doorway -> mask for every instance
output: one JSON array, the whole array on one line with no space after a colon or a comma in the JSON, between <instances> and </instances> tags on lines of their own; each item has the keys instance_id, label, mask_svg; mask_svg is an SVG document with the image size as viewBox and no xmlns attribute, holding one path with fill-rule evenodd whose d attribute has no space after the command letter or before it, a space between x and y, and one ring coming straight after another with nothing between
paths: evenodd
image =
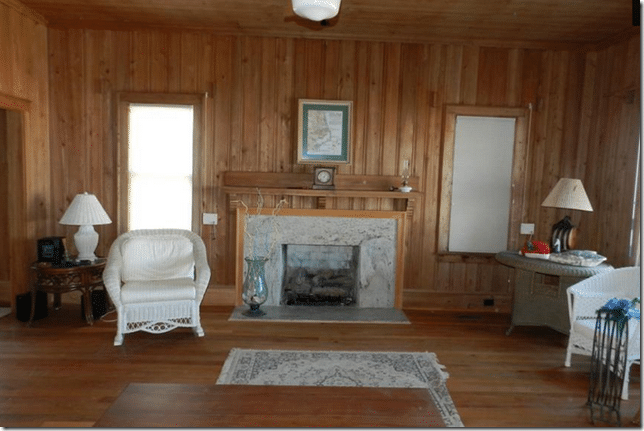
<instances>
[{"instance_id":1,"label":"doorway","mask_svg":"<svg viewBox=\"0 0 644 431\"><path fill-rule=\"evenodd\" d=\"M18 98L0 93L0 234L4 240L0 253L0 306L10 305L14 309L16 294L25 292L29 283L29 276L28 267L33 258L26 229L26 200L25 167L26 159L23 152L29 128L29 115L31 108L31 102L27 100Z\"/></svg>"}]
</instances>

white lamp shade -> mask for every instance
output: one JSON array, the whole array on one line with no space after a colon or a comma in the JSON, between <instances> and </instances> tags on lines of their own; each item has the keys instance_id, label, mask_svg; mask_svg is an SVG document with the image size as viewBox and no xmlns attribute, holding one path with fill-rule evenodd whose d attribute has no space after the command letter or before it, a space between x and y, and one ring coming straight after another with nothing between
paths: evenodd
<instances>
[{"instance_id":1,"label":"white lamp shade","mask_svg":"<svg viewBox=\"0 0 644 431\"><path fill-rule=\"evenodd\" d=\"M561 178L543 202L541 206L549 207L587 211L592 212L593 209L580 179Z\"/></svg>"},{"instance_id":2,"label":"white lamp shade","mask_svg":"<svg viewBox=\"0 0 644 431\"><path fill-rule=\"evenodd\" d=\"M70 225L97 225L110 224L112 221L99 202L95 195L86 193L76 195L60 221L61 224Z\"/></svg>"},{"instance_id":3,"label":"white lamp shade","mask_svg":"<svg viewBox=\"0 0 644 431\"><path fill-rule=\"evenodd\" d=\"M293 11L299 16L314 21L321 21L335 17L338 13L341 0L292 0Z\"/></svg>"}]
</instances>

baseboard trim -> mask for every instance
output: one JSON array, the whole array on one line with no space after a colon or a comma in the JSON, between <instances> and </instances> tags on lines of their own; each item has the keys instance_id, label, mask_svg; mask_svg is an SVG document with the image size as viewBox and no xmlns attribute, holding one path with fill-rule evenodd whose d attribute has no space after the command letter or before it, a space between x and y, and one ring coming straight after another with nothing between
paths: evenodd
<instances>
[{"instance_id":1,"label":"baseboard trim","mask_svg":"<svg viewBox=\"0 0 644 431\"><path fill-rule=\"evenodd\" d=\"M507 294L483 293L465 293L431 292L414 290L416 291L403 291L403 309L435 310L448 311L474 311L502 313L511 313L512 307L512 296Z\"/></svg>"}]
</instances>

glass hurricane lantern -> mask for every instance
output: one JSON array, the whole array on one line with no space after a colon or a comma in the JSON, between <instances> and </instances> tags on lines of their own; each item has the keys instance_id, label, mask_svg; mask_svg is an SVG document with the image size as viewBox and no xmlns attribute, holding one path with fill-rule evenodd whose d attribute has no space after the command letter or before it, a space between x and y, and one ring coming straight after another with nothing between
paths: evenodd
<instances>
[{"instance_id":1,"label":"glass hurricane lantern","mask_svg":"<svg viewBox=\"0 0 644 431\"><path fill-rule=\"evenodd\" d=\"M242 300L251 308L242 313L244 316L255 317L265 315L264 311L259 309L260 305L266 301L268 296L268 292L265 275L265 264L268 259L264 257L259 257L255 258L245 258L247 265L247 272L243 283Z\"/></svg>"}]
</instances>

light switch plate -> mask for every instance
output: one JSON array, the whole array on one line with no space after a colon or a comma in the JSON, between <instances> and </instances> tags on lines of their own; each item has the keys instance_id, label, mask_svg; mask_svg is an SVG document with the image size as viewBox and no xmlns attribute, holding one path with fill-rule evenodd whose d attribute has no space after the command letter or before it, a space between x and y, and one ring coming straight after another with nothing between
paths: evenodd
<instances>
[{"instance_id":1,"label":"light switch plate","mask_svg":"<svg viewBox=\"0 0 644 431\"><path fill-rule=\"evenodd\" d=\"M532 223L522 223L520 229L520 234L524 234L529 235L534 234L534 226L536 226Z\"/></svg>"},{"instance_id":2,"label":"light switch plate","mask_svg":"<svg viewBox=\"0 0 644 431\"><path fill-rule=\"evenodd\" d=\"M203 213L203 224L206 225L217 225L217 213Z\"/></svg>"}]
</instances>

